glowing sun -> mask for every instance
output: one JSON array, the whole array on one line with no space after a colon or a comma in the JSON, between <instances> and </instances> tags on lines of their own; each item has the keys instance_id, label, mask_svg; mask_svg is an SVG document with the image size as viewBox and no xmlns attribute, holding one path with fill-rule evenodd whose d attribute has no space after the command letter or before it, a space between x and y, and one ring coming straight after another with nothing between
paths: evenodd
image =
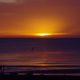
<instances>
[{"instance_id":1,"label":"glowing sun","mask_svg":"<svg viewBox=\"0 0 80 80\"><path fill-rule=\"evenodd\" d=\"M38 33L34 35L38 36L45 37L47 36L50 36L52 34L48 33Z\"/></svg>"}]
</instances>

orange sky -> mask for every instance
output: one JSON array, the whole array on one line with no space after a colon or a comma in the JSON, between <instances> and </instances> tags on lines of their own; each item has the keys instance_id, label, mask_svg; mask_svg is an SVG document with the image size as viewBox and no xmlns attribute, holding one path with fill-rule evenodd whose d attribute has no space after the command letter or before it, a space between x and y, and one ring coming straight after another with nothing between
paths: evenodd
<instances>
[{"instance_id":1,"label":"orange sky","mask_svg":"<svg viewBox=\"0 0 80 80\"><path fill-rule=\"evenodd\" d=\"M60 34L65 35L72 35L70 36L76 35L80 35L80 0L0 0L0 36L11 35L31 35L37 33L49 33L55 35L55 34L58 35Z\"/></svg>"}]
</instances>

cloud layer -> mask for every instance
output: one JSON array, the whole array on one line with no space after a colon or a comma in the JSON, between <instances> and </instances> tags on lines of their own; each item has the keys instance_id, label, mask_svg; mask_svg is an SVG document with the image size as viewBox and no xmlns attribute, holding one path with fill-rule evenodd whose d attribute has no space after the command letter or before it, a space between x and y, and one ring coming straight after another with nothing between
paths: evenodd
<instances>
[{"instance_id":1,"label":"cloud layer","mask_svg":"<svg viewBox=\"0 0 80 80\"><path fill-rule=\"evenodd\" d=\"M18 1L16 0L0 0L0 3L16 3Z\"/></svg>"}]
</instances>

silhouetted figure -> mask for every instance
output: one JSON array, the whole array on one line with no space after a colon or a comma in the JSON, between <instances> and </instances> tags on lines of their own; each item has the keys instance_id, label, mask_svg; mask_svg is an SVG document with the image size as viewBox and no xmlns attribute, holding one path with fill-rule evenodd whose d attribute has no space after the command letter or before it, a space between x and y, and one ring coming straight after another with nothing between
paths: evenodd
<instances>
[{"instance_id":1,"label":"silhouetted figure","mask_svg":"<svg viewBox=\"0 0 80 80\"><path fill-rule=\"evenodd\" d=\"M31 50L34 51L34 47L33 46Z\"/></svg>"}]
</instances>

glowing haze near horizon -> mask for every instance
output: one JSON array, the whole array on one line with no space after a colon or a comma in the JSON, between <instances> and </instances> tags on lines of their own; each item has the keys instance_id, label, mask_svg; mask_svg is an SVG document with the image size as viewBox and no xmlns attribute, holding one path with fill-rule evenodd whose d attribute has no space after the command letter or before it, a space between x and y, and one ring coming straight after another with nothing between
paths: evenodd
<instances>
[{"instance_id":1,"label":"glowing haze near horizon","mask_svg":"<svg viewBox=\"0 0 80 80\"><path fill-rule=\"evenodd\" d=\"M51 34L56 35L62 34L60 35L80 35L80 0L0 0L0 36L11 35L16 35L14 36L19 35L19 36L22 35L27 35L40 34L38 33L43 34L49 34L47 33Z\"/></svg>"}]
</instances>

